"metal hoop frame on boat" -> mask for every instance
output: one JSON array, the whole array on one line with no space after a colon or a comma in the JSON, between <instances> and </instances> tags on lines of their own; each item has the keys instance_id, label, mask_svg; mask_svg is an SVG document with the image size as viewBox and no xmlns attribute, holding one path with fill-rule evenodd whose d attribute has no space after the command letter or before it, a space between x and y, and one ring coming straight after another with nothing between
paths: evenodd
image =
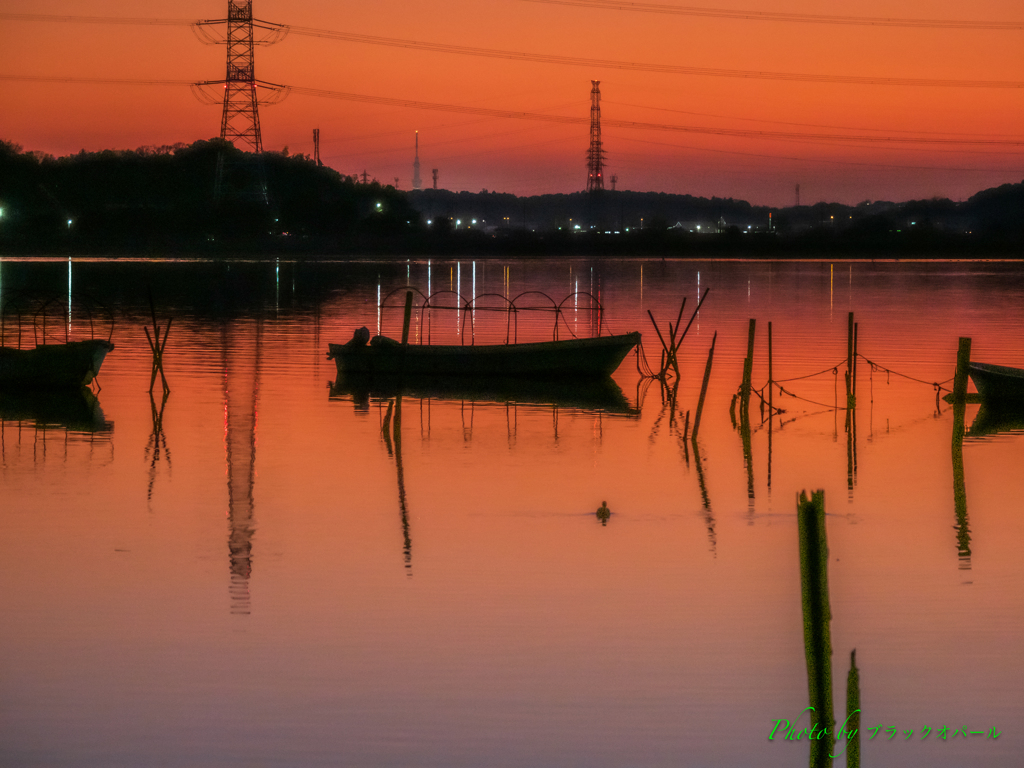
<instances>
[{"instance_id":1,"label":"metal hoop frame on boat","mask_svg":"<svg viewBox=\"0 0 1024 768\"><path fill-rule=\"evenodd\" d=\"M533 311L552 312L554 316L552 339L558 341L560 321L571 336L576 337L565 317L564 305L571 300L586 297L591 301L587 311L595 313L597 318L597 336L601 335L603 328L603 307L597 297L586 291L576 291L566 296L561 302L557 302L544 292L533 290L522 292L511 299L499 293L483 293L467 300L461 293L448 289L437 291L428 296L417 288L410 286L400 286L385 295L378 306L378 328L382 327L384 310L393 296L410 292L419 296L422 300L418 307L420 328L426 327L426 344L431 342L431 318L429 310L440 309L456 310L462 313L460 337L460 343L464 345L467 315L469 317L472 346L475 333L475 311L506 312L506 325L505 344L517 343L519 313ZM533 305L519 303L527 297L542 297L549 303ZM498 299L505 304L499 306L479 305L483 299ZM454 306L440 303L444 298L451 296L458 300ZM419 343L423 343L422 333Z\"/></svg>"}]
</instances>

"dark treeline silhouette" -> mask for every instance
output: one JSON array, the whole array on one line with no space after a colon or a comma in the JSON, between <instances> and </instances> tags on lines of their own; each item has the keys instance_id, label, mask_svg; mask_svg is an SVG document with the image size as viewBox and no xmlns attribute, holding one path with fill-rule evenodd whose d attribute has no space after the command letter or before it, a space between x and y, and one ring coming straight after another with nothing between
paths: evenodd
<instances>
[{"instance_id":1,"label":"dark treeline silhouette","mask_svg":"<svg viewBox=\"0 0 1024 768\"><path fill-rule=\"evenodd\" d=\"M866 201L854 206L832 203L778 208L752 205L746 201L649 192L611 191L519 197L484 190L479 193L426 190L408 193L410 201L437 234L458 235L463 230L463 239L475 238L482 244L489 239L505 240L509 249L528 250L540 241L547 250L587 253L637 252L699 253L734 252L775 253L784 251L817 253L823 248L870 252L889 250L898 253L975 250L1000 251L1024 245L1024 182L986 190L961 203L942 198L906 202Z\"/></svg>"},{"instance_id":2,"label":"dark treeline silhouette","mask_svg":"<svg viewBox=\"0 0 1024 768\"><path fill-rule=\"evenodd\" d=\"M865 201L855 206L828 203L782 208L755 206L741 200L622 190L523 197L484 190L476 193L429 189L409 192L343 175L302 155L268 152L256 158L217 138L191 144L78 154L61 158L23 151L17 145L0 140L0 252L9 253L196 254L530 255L600 254L718 255L820 255L823 249L859 255L965 254L1016 251L1024 244L1024 182L981 191L963 203L939 198L907 202Z\"/></svg>"},{"instance_id":3,"label":"dark treeline silhouette","mask_svg":"<svg viewBox=\"0 0 1024 768\"><path fill-rule=\"evenodd\" d=\"M398 241L418 224L418 216L401 193L375 182L362 184L302 155L269 152L257 157L236 150L230 143L217 139L160 147L145 147L132 151L84 152L61 158L22 152L19 146L0 140L0 247L9 252L200 252L273 251L371 247ZM221 182L217 190L219 163Z\"/></svg>"}]
</instances>

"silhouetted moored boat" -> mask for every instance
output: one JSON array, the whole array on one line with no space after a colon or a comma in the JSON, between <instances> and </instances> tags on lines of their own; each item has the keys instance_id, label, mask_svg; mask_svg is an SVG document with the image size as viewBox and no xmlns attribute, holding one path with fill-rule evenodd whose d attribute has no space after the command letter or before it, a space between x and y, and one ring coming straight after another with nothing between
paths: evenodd
<instances>
[{"instance_id":1,"label":"silhouetted moored boat","mask_svg":"<svg viewBox=\"0 0 1024 768\"><path fill-rule=\"evenodd\" d=\"M968 372L984 403L1024 403L1024 370L1011 367L971 362L968 367Z\"/></svg>"},{"instance_id":2,"label":"silhouetted moored boat","mask_svg":"<svg viewBox=\"0 0 1024 768\"><path fill-rule=\"evenodd\" d=\"M12 347L0 347L0 388L7 390L48 390L73 389L88 385L98 373L106 354L115 348L112 343L101 339L93 339L59 344L43 344L31 349L20 349Z\"/></svg>"},{"instance_id":3,"label":"silhouetted moored boat","mask_svg":"<svg viewBox=\"0 0 1024 768\"><path fill-rule=\"evenodd\" d=\"M404 344L380 335L367 342L358 331L352 341L344 345L330 344L328 357L336 361L339 374L433 375L438 376L488 376L525 379L596 379L610 375L640 340L641 333L530 343L483 345L436 345Z\"/></svg>"}]
</instances>

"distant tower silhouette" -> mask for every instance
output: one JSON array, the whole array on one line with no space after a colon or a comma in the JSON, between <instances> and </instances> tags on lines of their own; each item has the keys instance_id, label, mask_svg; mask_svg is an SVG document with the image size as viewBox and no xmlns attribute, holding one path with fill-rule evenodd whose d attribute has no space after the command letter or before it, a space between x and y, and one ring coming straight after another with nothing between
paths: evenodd
<instances>
[{"instance_id":1,"label":"distant tower silhouette","mask_svg":"<svg viewBox=\"0 0 1024 768\"><path fill-rule=\"evenodd\" d=\"M314 162L318 167L323 166L320 156L319 137L320 132L319 127L313 130L314 152Z\"/></svg>"},{"instance_id":2,"label":"distant tower silhouette","mask_svg":"<svg viewBox=\"0 0 1024 768\"><path fill-rule=\"evenodd\" d=\"M615 186L617 182L617 175L612 175L610 181L611 179L612 191L616 190L615 189Z\"/></svg>"},{"instance_id":3,"label":"distant tower silhouette","mask_svg":"<svg viewBox=\"0 0 1024 768\"><path fill-rule=\"evenodd\" d=\"M398 177L394 177L394 182L395 182L394 186L396 190L399 189L400 178Z\"/></svg>"},{"instance_id":4,"label":"distant tower silhouette","mask_svg":"<svg viewBox=\"0 0 1024 768\"><path fill-rule=\"evenodd\" d=\"M800 185L796 183L795 190L795 203L796 207L800 207Z\"/></svg>"},{"instance_id":5,"label":"distant tower silhouette","mask_svg":"<svg viewBox=\"0 0 1024 768\"><path fill-rule=\"evenodd\" d=\"M587 155L588 163L588 169L587 192L604 190L603 175L603 170L605 154L602 147L600 120L600 98L599 81L592 81L591 102L591 119L590 144Z\"/></svg>"},{"instance_id":6,"label":"distant tower silhouette","mask_svg":"<svg viewBox=\"0 0 1024 768\"><path fill-rule=\"evenodd\" d=\"M433 189L437 190L438 173L438 169L434 168L436 169L432 169Z\"/></svg>"},{"instance_id":7,"label":"distant tower silhouette","mask_svg":"<svg viewBox=\"0 0 1024 768\"><path fill-rule=\"evenodd\" d=\"M412 190L420 190L422 186L422 183L420 175L420 163L418 155L418 131L415 132L415 154L413 167Z\"/></svg>"}]
</instances>

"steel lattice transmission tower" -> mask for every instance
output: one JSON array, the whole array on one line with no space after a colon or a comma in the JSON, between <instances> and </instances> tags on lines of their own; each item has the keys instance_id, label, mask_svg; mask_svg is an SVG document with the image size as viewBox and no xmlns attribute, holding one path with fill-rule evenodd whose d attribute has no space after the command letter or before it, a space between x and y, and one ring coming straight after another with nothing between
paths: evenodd
<instances>
[{"instance_id":1,"label":"steel lattice transmission tower","mask_svg":"<svg viewBox=\"0 0 1024 768\"><path fill-rule=\"evenodd\" d=\"M228 0L227 31L226 39L227 59L221 128L221 138L234 143L238 141L248 144L252 152L262 153L262 142L259 119L254 60L254 36L252 10L252 0Z\"/></svg>"},{"instance_id":2,"label":"steel lattice transmission tower","mask_svg":"<svg viewBox=\"0 0 1024 768\"><path fill-rule=\"evenodd\" d=\"M242 182L242 194L268 200L261 155L263 149L258 107L261 100L265 104L277 103L287 95L288 89L283 86L258 80L255 74L254 49L256 45L272 44L282 39L289 29L285 26L252 18L252 0L228 0L227 17L223 19L197 21L193 27L200 39L209 44L225 44L227 53L225 80L197 82L192 90L200 100L210 103L221 103L221 99L212 95L206 88L218 85L223 85L221 131L220 138L256 155L256 184ZM219 198L226 171L224 155L220 154L214 195ZM208 30L225 24L224 38ZM261 87L265 96L260 100L258 91ZM256 38L256 30L260 30L261 36Z\"/></svg>"},{"instance_id":3,"label":"steel lattice transmission tower","mask_svg":"<svg viewBox=\"0 0 1024 768\"><path fill-rule=\"evenodd\" d=\"M605 153L602 146L600 119L600 98L599 81L593 80L592 84L591 99L591 117L590 144L587 154L588 172L587 191L592 192L604 190L603 173Z\"/></svg>"}]
</instances>

